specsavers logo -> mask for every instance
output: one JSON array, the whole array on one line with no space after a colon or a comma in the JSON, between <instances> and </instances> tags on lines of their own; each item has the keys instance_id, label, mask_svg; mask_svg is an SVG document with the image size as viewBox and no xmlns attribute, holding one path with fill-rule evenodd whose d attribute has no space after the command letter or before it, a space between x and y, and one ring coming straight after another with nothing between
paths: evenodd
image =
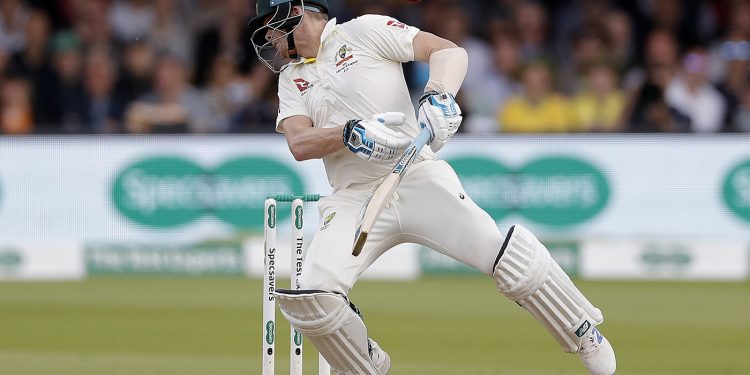
<instances>
[{"instance_id":1,"label":"specsavers logo","mask_svg":"<svg viewBox=\"0 0 750 375\"><path fill-rule=\"evenodd\" d=\"M605 175L593 165L581 159L565 156L546 156L532 161L514 171L495 160L482 157L459 157L448 160L458 174L463 185L471 197L497 221L511 214L518 214L536 223L557 227L573 225L587 222L600 213L610 200L610 185Z\"/></svg>"},{"instance_id":2,"label":"specsavers logo","mask_svg":"<svg viewBox=\"0 0 750 375\"><path fill-rule=\"evenodd\" d=\"M750 160L747 160L729 171L724 181L722 188L722 195L725 203L736 216L750 223Z\"/></svg>"},{"instance_id":3,"label":"specsavers logo","mask_svg":"<svg viewBox=\"0 0 750 375\"><path fill-rule=\"evenodd\" d=\"M272 194L299 194L305 191L302 179L293 169L276 160L263 157L241 157L228 160L211 171L206 170L192 161L178 156L157 156L144 159L128 166L120 172L112 184L111 195L113 203L118 212L135 223L156 228L170 228L182 226L197 220L206 215L211 215L237 228L262 228L265 196ZM282 210L280 221L290 214Z\"/></svg>"}]
</instances>

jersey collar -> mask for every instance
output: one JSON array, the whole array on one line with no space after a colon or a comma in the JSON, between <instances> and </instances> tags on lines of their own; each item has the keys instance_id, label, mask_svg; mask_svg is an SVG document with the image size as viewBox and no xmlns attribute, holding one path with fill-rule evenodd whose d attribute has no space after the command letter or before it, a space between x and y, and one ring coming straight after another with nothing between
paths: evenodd
<instances>
[{"instance_id":1,"label":"jersey collar","mask_svg":"<svg viewBox=\"0 0 750 375\"><path fill-rule=\"evenodd\" d=\"M336 18L333 18L328 21L321 34L321 39L320 37L321 42L319 47L318 56L320 55L320 50L321 50L326 39L331 35L333 31L336 26ZM307 64L314 63L318 60L315 58L301 58L291 62L286 66L302 65Z\"/></svg>"},{"instance_id":2,"label":"jersey collar","mask_svg":"<svg viewBox=\"0 0 750 375\"><path fill-rule=\"evenodd\" d=\"M321 46L324 44L326 39L330 36L334 29L336 25L336 18L331 18L327 23L321 35Z\"/></svg>"}]
</instances>

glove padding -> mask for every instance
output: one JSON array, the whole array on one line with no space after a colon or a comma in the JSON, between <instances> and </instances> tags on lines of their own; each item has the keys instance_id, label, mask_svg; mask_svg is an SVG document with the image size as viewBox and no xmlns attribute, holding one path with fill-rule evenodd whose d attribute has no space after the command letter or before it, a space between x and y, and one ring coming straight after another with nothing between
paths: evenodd
<instances>
[{"instance_id":1,"label":"glove padding","mask_svg":"<svg viewBox=\"0 0 750 375\"><path fill-rule=\"evenodd\" d=\"M373 115L372 120L349 120L344 127L343 136L344 144L353 152L362 159L379 164L390 164L402 154L411 142L406 136L390 128L401 126L405 121L405 114L400 112L387 112Z\"/></svg>"},{"instance_id":2,"label":"glove padding","mask_svg":"<svg viewBox=\"0 0 750 375\"><path fill-rule=\"evenodd\" d=\"M428 91L420 98L418 114L418 121L421 127L425 127L429 128L432 134L432 138L429 143L430 147L433 152L438 152L456 132L461 124L462 120L462 112L453 95L449 93L439 93L435 91Z\"/></svg>"}]
</instances>

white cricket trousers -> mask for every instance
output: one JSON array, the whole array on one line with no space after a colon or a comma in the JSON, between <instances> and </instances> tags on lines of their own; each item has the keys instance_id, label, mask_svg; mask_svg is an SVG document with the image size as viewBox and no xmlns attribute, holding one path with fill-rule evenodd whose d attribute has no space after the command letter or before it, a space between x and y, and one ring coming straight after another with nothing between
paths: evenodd
<instances>
[{"instance_id":1,"label":"white cricket trousers","mask_svg":"<svg viewBox=\"0 0 750 375\"><path fill-rule=\"evenodd\" d=\"M301 284L302 289L320 290L348 294L361 275L376 259L395 245L409 242L421 244L475 268L488 276L492 275L493 267L504 238L493 219L466 195L455 172L446 162L437 160L426 160L413 165L404 177L391 200L378 219L360 255L356 257L351 254L357 222L363 203L371 192L372 184L339 190L317 202L320 213L320 226L308 249L302 273Z\"/></svg>"}]
</instances>

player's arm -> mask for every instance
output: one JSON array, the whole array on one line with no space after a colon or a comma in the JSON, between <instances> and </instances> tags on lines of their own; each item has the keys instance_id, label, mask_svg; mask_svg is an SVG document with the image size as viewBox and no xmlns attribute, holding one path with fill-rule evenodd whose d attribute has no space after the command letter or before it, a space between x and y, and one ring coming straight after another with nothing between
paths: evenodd
<instances>
[{"instance_id":1,"label":"player's arm","mask_svg":"<svg viewBox=\"0 0 750 375\"><path fill-rule=\"evenodd\" d=\"M413 40L414 58L415 61L428 63L432 53L442 50L452 48L458 48L454 42L437 36L431 33L423 31L419 31Z\"/></svg>"},{"instance_id":2,"label":"player's arm","mask_svg":"<svg viewBox=\"0 0 750 375\"><path fill-rule=\"evenodd\" d=\"M431 148L435 153L443 147L458 129L462 121L461 111L455 100L455 96L463 82L468 66L468 57L466 51L452 42L430 33L420 31L413 39L414 60L429 63L429 79L419 105L419 120L420 126L425 126L430 128L433 134L433 138L430 143Z\"/></svg>"},{"instance_id":3,"label":"player's arm","mask_svg":"<svg viewBox=\"0 0 750 375\"><path fill-rule=\"evenodd\" d=\"M345 147L344 143L342 142L343 126L339 126L330 128L315 128L310 118L306 116L298 116L289 117L283 120L281 126L285 135L289 148L295 159L299 161L321 158L329 154L336 152Z\"/></svg>"},{"instance_id":4,"label":"player's arm","mask_svg":"<svg viewBox=\"0 0 750 375\"><path fill-rule=\"evenodd\" d=\"M358 156L366 160L381 164L389 164L403 152L409 144L409 140L404 138L391 128L402 125L405 120L405 114L396 112L375 114L371 120L363 120L355 119L348 121L345 125L326 128L316 128L309 117L300 115L291 116L282 120L281 127L285 135L289 148L295 159L299 161L320 158L338 151L346 147Z\"/></svg>"}]
</instances>

